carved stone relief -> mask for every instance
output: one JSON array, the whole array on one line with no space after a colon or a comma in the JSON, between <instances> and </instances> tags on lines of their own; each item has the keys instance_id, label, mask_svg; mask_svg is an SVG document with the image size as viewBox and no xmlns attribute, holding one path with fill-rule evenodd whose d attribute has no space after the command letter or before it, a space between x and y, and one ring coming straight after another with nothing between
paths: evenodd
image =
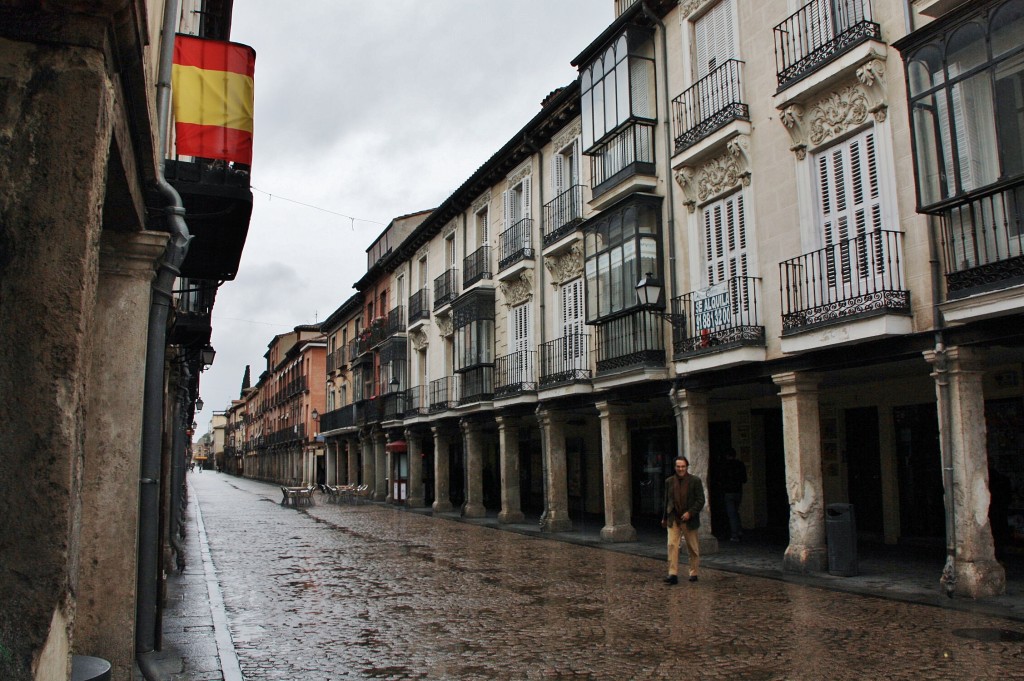
<instances>
[{"instance_id":1,"label":"carved stone relief","mask_svg":"<svg viewBox=\"0 0 1024 681\"><path fill-rule=\"evenodd\" d=\"M416 253L415 258L418 262L423 259L428 255L429 249L427 245L423 245Z\"/></svg>"},{"instance_id":2,"label":"carved stone relief","mask_svg":"<svg viewBox=\"0 0 1024 681\"><path fill-rule=\"evenodd\" d=\"M444 228L442 233L442 237L446 239L450 236L455 233L456 230L457 218L450 221Z\"/></svg>"},{"instance_id":3,"label":"carved stone relief","mask_svg":"<svg viewBox=\"0 0 1024 681\"><path fill-rule=\"evenodd\" d=\"M556 135L553 139L552 145L555 152L565 148L575 139L581 135L582 128L581 119L577 118L576 120Z\"/></svg>"},{"instance_id":4,"label":"carved stone relief","mask_svg":"<svg viewBox=\"0 0 1024 681\"><path fill-rule=\"evenodd\" d=\"M532 171L532 166L528 161L507 178L507 184L509 188L512 188L519 184L523 179L531 175Z\"/></svg>"},{"instance_id":5,"label":"carved stone relief","mask_svg":"<svg viewBox=\"0 0 1024 681\"><path fill-rule=\"evenodd\" d=\"M421 351L429 345L429 340L423 326L419 328L409 331L409 339L413 347L417 351Z\"/></svg>"},{"instance_id":6,"label":"carved stone relief","mask_svg":"<svg viewBox=\"0 0 1024 681\"><path fill-rule=\"evenodd\" d=\"M718 195L739 185L750 185L749 135L738 135L727 143L725 153L710 159L697 166L684 166L676 172L675 179L683 190L685 197L684 202L692 213L698 203L703 203Z\"/></svg>"},{"instance_id":7,"label":"carved stone relief","mask_svg":"<svg viewBox=\"0 0 1024 681\"><path fill-rule=\"evenodd\" d=\"M533 292L533 271L528 269L523 271L515 278L500 284L500 288L505 302L506 307L512 307L523 303L532 298Z\"/></svg>"},{"instance_id":8,"label":"carved stone relief","mask_svg":"<svg viewBox=\"0 0 1024 681\"><path fill-rule=\"evenodd\" d=\"M583 272L583 246L578 242L572 245L568 251L559 255L545 257L544 264L551 275L551 284L557 286L576 278Z\"/></svg>"},{"instance_id":9,"label":"carved stone relief","mask_svg":"<svg viewBox=\"0 0 1024 681\"><path fill-rule=\"evenodd\" d=\"M453 320L450 312L439 314L435 317L440 335L443 337L447 337L453 335Z\"/></svg>"},{"instance_id":10,"label":"carved stone relief","mask_svg":"<svg viewBox=\"0 0 1024 681\"><path fill-rule=\"evenodd\" d=\"M473 203L471 211L472 213L476 213L480 211L489 204L491 199L491 195L490 190L486 192Z\"/></svg>"},{"instance_id":11,"label":"carved stone relief","mask_svg":"<svg viewBox=\"0 0 1024 681\"><path fill-rule=\"evenodd\" d=\"M841 135L848 130L864 123L867 119L869 106L867 96L860 86L849 86L831 93L815 104L806 114L809 142L811 146L817 146L828 140Z\"/></svg>"},{"instance_id":12,"label":"carved stone relief","mask_svg":"<svg viewBox=\"0 0 1024 681\"><path fill-rule=\"evenodd\" d=\"M685 0L680 3L680 16L686 18L693 14L697 10L704 5L712 1L713 0Z\"/></svg>"}]
</instances>

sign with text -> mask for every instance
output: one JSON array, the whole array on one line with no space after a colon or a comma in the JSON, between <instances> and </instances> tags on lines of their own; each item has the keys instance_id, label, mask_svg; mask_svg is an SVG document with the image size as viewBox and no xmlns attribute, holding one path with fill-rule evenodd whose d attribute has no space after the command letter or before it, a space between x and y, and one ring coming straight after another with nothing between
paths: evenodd
<instances>
[{"instance_id":1,"label":"sign with text","mask_svg":"<svg viewBox=\"0 0 1024 681\"><path fill-rule=\"evenodd\" d=\"M708 329L731 325L730 302L730 296L728 282L721 283L693 293L693 311L694 325L696 329Z\"/></svg>"}]
</instances>

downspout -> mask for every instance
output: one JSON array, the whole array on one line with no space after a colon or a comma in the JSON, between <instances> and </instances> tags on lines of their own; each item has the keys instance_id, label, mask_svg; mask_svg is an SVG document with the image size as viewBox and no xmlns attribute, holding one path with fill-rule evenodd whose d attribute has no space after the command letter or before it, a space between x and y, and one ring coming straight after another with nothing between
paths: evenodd
<instances>
[{"instance_id":1,"label":"downspout","mask_svg":"<svg viewBox=\"0 0 1024 681\"><path fill-rule=\"evenodd\" d=\"M667 236L669 255L668 279L670 285L665 296L677 294L677 281L674 226L675 222L675 214L674 183L671 171L671 160L673 148L669 111L666 106L664 119L665 153L665 163L667 172L665 173L668 197L668 213ZM659 17L653 12L645 0L641 3L644 14L659 26L663 59L662 78L664 91L666 98L668 93L667 63L668 57L666 27ZM662 99L656 97L656 102Z\"/></svg>"},{"instance_id":2,"label":"downspout","mask_svg":"<svg viewBox=\"0 0 1024 681\"><path fill-rule=\"evenodd\" d=\"M164 177L165 142L168 128L174 37L179 8L178 0L170 0L165 4L157 82L157 121L159 164L157 188L166 203L164 215L171 238L155 278L149 317L143 405L143 424L140 478L139 533L135 645L137 661L146 678L150 680L160 678L145 654L155 650L159 591L158 557L160 549L159 506L164 403L164 370L166 347L166 327L172 300L172 287L186 254L191 237L184 220L185 211L180 196Z\"/></svg>"},{"instance_id":3,"label":"downspout","mask_svg":"<svg viewBox=\"0 0 1024 681\"><path fill-rule=\"evenodd\" d=\"M537 268L539 272L539 293L538 297L539 317L539 338L546 340L545 287L545 268L543 264L543 256L541 253L541 267ZM544 182L543 165L544 167L543 156L539 147L524 134L524 143L538 158L537 204L543 212L544 203L543 198ZM543 215L540 221L540 238L536 243L543 246Z\"/></svg>"}]
</instances>

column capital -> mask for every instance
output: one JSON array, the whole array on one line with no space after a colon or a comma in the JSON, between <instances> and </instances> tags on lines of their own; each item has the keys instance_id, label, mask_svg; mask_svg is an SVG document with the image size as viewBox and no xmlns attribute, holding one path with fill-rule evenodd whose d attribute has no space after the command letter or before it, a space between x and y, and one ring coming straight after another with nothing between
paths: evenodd
<instances>
[{"instance_id":1,"label":"column capital","mask_svg":"<svg viewBox=\"0 0 1024 681\"><path fill-rule=\"evenodd\" d=\"M983 372L986 353L984 349L974 347L952 346L939 351L933 349L927 350L922 353L926 361L937 370L942 370L964 372Z\"/></svg>"},{"instance_id":2,"label":"column capital","mask_svg":"<svg viewBox=\"0 0 1024 681\"><path fill-rule=\"evenodd\" d=\"M698 390L682 388L673 388L669 393L670 400L675 410L677 410L695 407L707 406L709 402L709 392L705 390Z\"/></svg>"},{"instance_id":3,"label":"column capital","mask_svg":"<svg viewBox=\"0 0 1024 681\"><path fill-rule=\"evenodd\" d=\"M773 382L780 387L780 396L790 395L800 392L802 393L817 392L821 377L817 374L809 372L786 372L772 375Z\"/></svg>"},{"instance_id":4,"label":"column capital","mask_svg":"<svg viewBox=\"0 0 1024 681\"><path fill-rule=\"evenodd\" d=\"M145 230L133 232L121 232L105 229L101 237L100 250L100 271L105 274L154 278L159 259L164 253L169 237L168 233Z\"/></svg>"},{"instance_id":5,"label":"column capital","mask_svg":"<svg viewBox=\"0 0 1024 681\"><path fill-rule=\"evenodd\" d=\"M542 427L547 426L564 423L566 420L566 415L564 411L558 410L552 407L537 406L536 415L539 423Z\"/></svg>"}]
</instances>

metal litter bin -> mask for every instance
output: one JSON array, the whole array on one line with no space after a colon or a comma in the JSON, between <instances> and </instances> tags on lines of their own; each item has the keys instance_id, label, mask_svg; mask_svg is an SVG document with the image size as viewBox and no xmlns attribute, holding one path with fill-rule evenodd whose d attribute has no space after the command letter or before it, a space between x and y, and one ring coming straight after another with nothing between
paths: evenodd
<instances>
[{"instance_id":1,"label":"metal litter bin","mask_svg":"<svg viewBox=\"0 0 1024 681\"><path fill-rule=\"evenodd\" d=\"M106 660L97 657L78 655L73 655L72 660L72 670L71 681L110 681L111 677L111 664Z\"/></svg>"},{"instance_id":2,"label":"metal litter bin","mask_svg":"<svg viewBox=\"0 0 1024 681\"><path fill-rule=\"evenodd\" d=\"M854 576L858 573L857 540L854 508L852 504L844 503L836 503L827 505L826 516L826 532L829 572L834 575L841 576Z\"/></svg>"}]
</instances>

